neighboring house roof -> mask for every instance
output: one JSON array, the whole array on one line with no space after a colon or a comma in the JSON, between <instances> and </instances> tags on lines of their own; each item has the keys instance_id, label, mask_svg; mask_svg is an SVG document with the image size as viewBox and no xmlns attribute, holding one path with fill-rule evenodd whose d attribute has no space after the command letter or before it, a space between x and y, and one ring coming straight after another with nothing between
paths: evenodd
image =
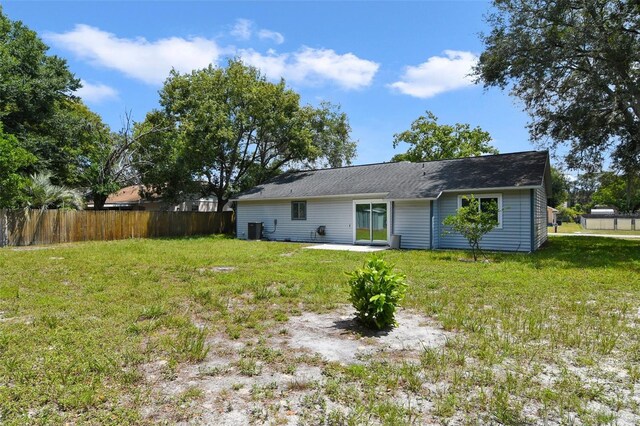
<instances>
[{"instance_id":1,"label":"neighboring house roof","mask_svg":"<svg viewBox=\"0 0 640 426\"><path fill-rule=\"evenodd\" d=\"M161 201L161 197L156 194L150 194L147 199L141 195L141 191L146 188L143 185L139 184L125 187L109 195L104 204L124 204L122 205L138 204L146 202L154 202ZM188 199L192 201L198 200L203 201L216 201L214 198L210 198L195 196Z\"/></svg>"},{"instance_id":2,"label":"neighboring house roof","mask_svg":"<svg viewBox=\"0 0 640 426\"><path fill-rule=\"evenodd\" d=\"M592 214L596 214L604 215L609 214L607 215L612 215L616 213L615 209L611 208L594 208L590 210L591 215Z\"/></svg>"},{"instance_id":3,"label":"neighboring house roof","mask_svg":"<svg viewBox=\"0 0 640 426\"><path fill-rule=\"evenodd\" d=\"M106 200L106 204L120 204L137 203L141 201L142 197L140 194L140 190L142 189L142 185L133 185L121 189L114 193L109 195Z\"/></svg>"},{"instance_id":4,"label":"neighboring house roof","mask_svg":"<svg viewBox=\"0 0 640 426\"><path fill-rule=\"evenodd\" d=\"M436 198L444 191L477 190L519 187L538 187L544 185L550 194L549 160L548 151L529 151L524 152L415 163L406 162L386 163L285 173L236 196L232 200L249 200L316 197L375 194L390 199Z\"/></svg>"}]
</instances>

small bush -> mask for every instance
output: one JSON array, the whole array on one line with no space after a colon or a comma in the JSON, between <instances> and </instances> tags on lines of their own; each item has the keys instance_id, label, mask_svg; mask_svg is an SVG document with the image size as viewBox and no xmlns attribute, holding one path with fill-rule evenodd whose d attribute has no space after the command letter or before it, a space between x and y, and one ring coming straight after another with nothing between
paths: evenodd
<instances>
[{"instance_id":1,"label":"small bush","mask_svg":"<svg viewBox=\"0 0 640 426\"><path fill-rule=\"evenodd\" d=\"M499 225L499 211L497 202L494 200L484 205L480 200L471 195L471 197L463 196L463 200L467 204L459 208L455 214L447 216L442 223L448 227L442 234L445 235L456 232L462 235L468 242L472 250L474 261L477 261L477 253L484 255L480 247L480 243L484 235L488 233Z\"/></svg>"},{"instance_id":2,"label":"small bush","mask_svg":"<svg viewBox=\"0 0 640 426\"><path fill-rule=\"evenodd\" d=\"M357 316L364 325L370 328L381 329L396 325L395 316L396 307L403 300L407 287L405 280L405 275L392 273L393 265L388 264L382 259L374 256L365 263L364 267L349 274L350 295L349 300L357 311Z\"/></svg>"}]
</instances>

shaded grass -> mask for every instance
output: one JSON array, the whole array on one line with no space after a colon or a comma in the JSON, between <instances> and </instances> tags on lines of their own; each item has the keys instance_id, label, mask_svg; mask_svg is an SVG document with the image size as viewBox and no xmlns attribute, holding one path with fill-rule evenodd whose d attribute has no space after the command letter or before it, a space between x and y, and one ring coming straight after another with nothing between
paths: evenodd
<instances>
[{"instance_id":1,"label":"shaded grass","mask_svg":"<svg viewBox=\"0 0 640 426\"><path fill-rule=\"evenodd\" d=\"M138 371L140 365L160 358L169 359L169 374L183 363L198 363L208 355L206 336L218 333L233 339L259 339L274 329L282 329L286 318L303 310L324 311L346 302L348 291L344 273L362 265L366 253L302 250L300 244L239 241L215 237L170 240L135 240L65 245L34 251L0 250L0 418L5 424L77 422L108 423L138 423L148 390ZM425 350L419 364L372 362L364 370L357 366L327 366L327 383L307 399L309 417L318 420L318 415L353 420L374 417L387 424L411 423L418 414L395 398L400 393L433 401L433 414L440 418L481 416L488 422L519 424L534 412L538 419L569 418L570 414L592 423L621 409L637 411L628 400L614 401L603 391L588 385L571 369L584 368L597 375L600 364L615 363L630 372L619 384L620 389L635 389L640 359L640 242L586 237L555 237L536 254L492 254L492 263L460 263L460 251L389 251L382 255L407 276L410 287L403 305L427 313L455 335L443 349ZM259 344L244 351L237 367L248 378L260 374L260 362L282 362L282 354ZM347 413L328 410L325 400L345 402L353 410ZM594 400L611 410L604 413L588 408ZM550 365L554 368L547 383L539 379ZM233 272L215 272L215 266L234 266ZM195 390L182 398L195 399L201 395Z\"/></svg>"}]
</instances>

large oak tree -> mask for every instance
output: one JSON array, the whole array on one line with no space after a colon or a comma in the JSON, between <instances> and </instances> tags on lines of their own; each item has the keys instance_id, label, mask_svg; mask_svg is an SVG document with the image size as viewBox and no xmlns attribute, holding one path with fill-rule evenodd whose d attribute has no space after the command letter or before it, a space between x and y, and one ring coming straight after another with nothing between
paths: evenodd
<instances>
[{"instance_id":1,"label":"large oak tree","mask_svg":"<svg viewBox=\"0 0 640 426\"><path fill-rule=\"evenodd\" d=\"M491 31L483 36L485 47L475 71L479 79L486 86L509 88L512 94L522 100L532 119L529 128L533 140L552 145L569 144L569 152L566 159L571 168L597 169L605 156L610 153L616 167L626 172L637 171L640 165L640 3L629 0L493 0L494 10L487 18Z\"/></svg>"},{"instance_id":2,"label":"large oak tree","mask_svg":"<svg viewBox=\"0 0 640 426\"><path fill-rule=\"evenodd\" d=\"M70 71L64 59L48 54L48 47L35 33L19 21L13 21L3 14L0 6L0 122L6 134L10 134L21 149L29 153L31 159L26 165L22 163L17 171L23 181L35 172L50 173L52 183L76 187L87 186L87 173L92 163L103 148L99 143L100 138L98 134L106 128L100 117L90 111L74 93L80 86L80 81ZM23 196L16 194L12 202L6 201L7 205L18 206L24 202Z\"/></svg>"},{"instance_id":3,"label":"large oak tree","mask_svg":"<svg viewBox=\"0 0 640 426\"><path fill-rule=\"evenodd\" d=\"M46 129L41 128L42 123L54 116L57 103L65 100L80 86L80 82L68 69L66 61L56 56L47 54L48 48L40 39L35 32L26 27L19 21L11 21L2 11L0 6L0 119L4 126L4 131L22 139L27 137L31 133L40 133Z\"/></svg>"},{"instance_id":4,"label":"large oak tree","mask_svg":"<svg viewBox=\"0 0 640 426\"><path fill-rule=\"evenodd\" d=\"M13 136L3 132L2 124L0 122L0 208L13 208L21 206L26 200L26 194L25 189L29 180L25 177L26 171L36 160L35 156L19 146L17 139Z\"/></svg>"},{"instance_id":5,"label":"large oak tree","mask_svg":"<svg viewBox=\"0 0 640 426\"><path fill-rule=\"evenodd\" d=\"M173 70L160 92L160 109L148 114L144 123L138 125L138 131L143 132L153 127L168 129L142 138L138 162L143 181L150 190L168 199L177 201L191 194L214 194L218 201L218 209L222 209L231 194L265 181L292 166L319 162L325 156L329 165L349 163L355 153L355 143L349 139L349 128L346 116L329 104L324 104L318 109L301 106L298 94L287 87L282 79L278 84L270 82L255 68L244 64L239 60L231 59L225 68L212 66L185 74Z\"/></svg>"}]
</instances>

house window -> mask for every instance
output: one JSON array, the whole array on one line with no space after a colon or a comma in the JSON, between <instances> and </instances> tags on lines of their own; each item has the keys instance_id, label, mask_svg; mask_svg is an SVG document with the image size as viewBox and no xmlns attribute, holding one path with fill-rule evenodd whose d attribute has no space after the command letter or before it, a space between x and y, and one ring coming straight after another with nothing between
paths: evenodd
<instances>
[{"instance_id":1,"label":"house window","mask_svg":"<svg viewBox=\"0 0 640 426\"><path fill-rule=\"evenodd\" d=\"M291 216L292 220L306 220L306 201L293 201L291 204Z\"/></svg>"},{"instance_id":2,"label":"house window","mask_svg":"<svg viewBox=\"0 0 640 426\"><path fill-rule=\"evenodd\" d=\"M495 203L497 205L498 211L496 212L498 224L498 228L502 228L502 194L483 194L481 195L473 195L479 202L479 207L481 211L487 208L491 203ZM465 207L469 205L469 201L466 197L471 198L471 195L463 196L462 195L458 197L458 208Z\"/></svg>"}]
</instances>

